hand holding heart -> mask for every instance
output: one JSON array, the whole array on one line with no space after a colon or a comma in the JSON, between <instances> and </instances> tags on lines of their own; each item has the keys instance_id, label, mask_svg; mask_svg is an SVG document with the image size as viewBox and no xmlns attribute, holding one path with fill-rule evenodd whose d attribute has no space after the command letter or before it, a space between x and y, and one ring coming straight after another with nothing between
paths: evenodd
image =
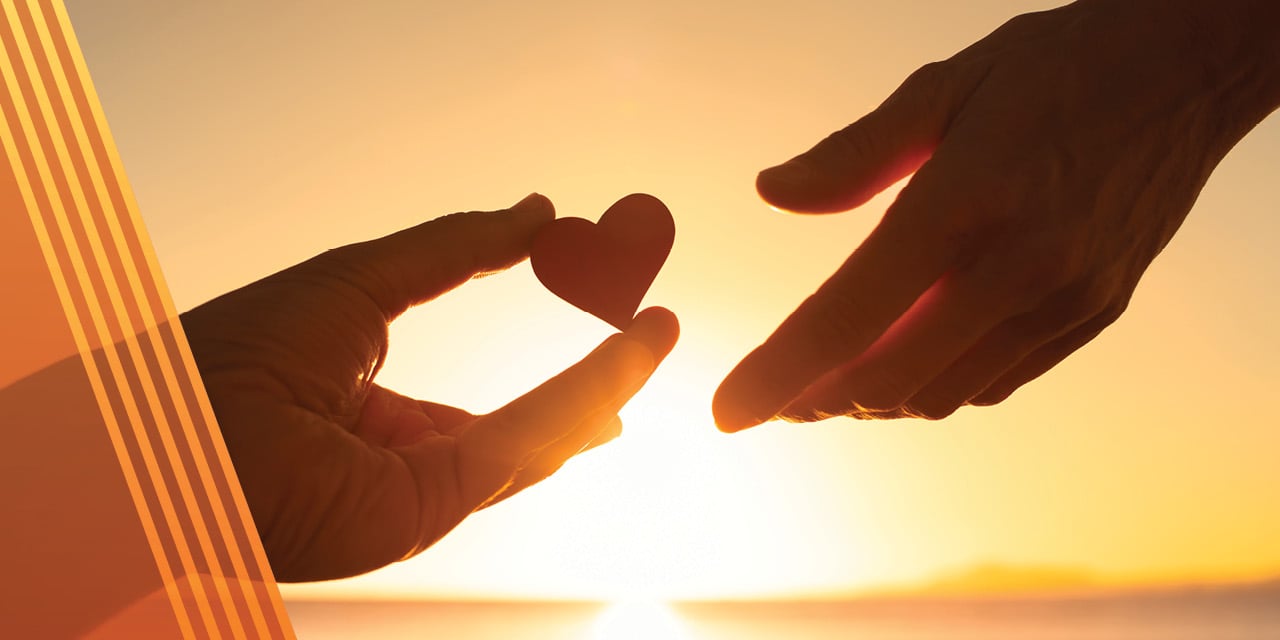
<instances>
[{"instance_id":1,"label":"hand holding heart","mask_svg":"<svg viewBox=\"0 0 1280 640\"><path fill-rule=\"evenodd\" d=\"M673 314L658 307L630 316L661 261L643 263L649 278L621 304L598 295L586 304L605 303L610 318L625 327L569 369L498 410L483 415L399 394L374 382L387 350L387 324L411 306L424 303L480 274L502 270L524 259L541 230L553 228L554 211L548 199L533 195L507 211L455 213L379 239L336 249L225 295L182 315L182 323L276 578L285 581L318 580L355 575L416 554L439 539L472 512L502 500L553 473L571 457L620 435L619 410L642 386L675 344L679 330ZM625 201L653 213L656 200L634 197ZM615 215L601 228L611 230Z\"/></svg>"}]
</instances>

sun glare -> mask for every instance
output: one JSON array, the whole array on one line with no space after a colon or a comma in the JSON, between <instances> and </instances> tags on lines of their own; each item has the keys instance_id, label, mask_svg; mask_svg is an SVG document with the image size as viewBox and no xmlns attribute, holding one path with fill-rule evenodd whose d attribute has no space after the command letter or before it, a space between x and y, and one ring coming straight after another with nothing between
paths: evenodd
<instances>
[{"instance_id":1,"label":"sun glare","mask_svg":"<svg viewBox=\"0 0 1280 640\"><path fill-rule=\"evenodd\" d=\"M602 612L593 625L589 640L691 640L691 636L675 612L666 604L658 601L636 600L624 600L612 604Z\"/></svg>"}]
</instances>

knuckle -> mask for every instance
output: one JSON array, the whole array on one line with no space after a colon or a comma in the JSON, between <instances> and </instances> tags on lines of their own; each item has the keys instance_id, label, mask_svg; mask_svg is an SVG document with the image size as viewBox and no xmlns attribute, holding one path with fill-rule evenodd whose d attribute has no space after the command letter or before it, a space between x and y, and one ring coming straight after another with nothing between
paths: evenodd
<instances>
[{"instance_id":1,"label":"knuckle","mask_svg":"<svg viewBox=\"0 0 1280 640\"><path fill-rule=\"evenodd\" d=\"M1036 13L1023 13L1012 17L1005 21L997 31L1010 32L1022 31L1038 23L1039 17Z\"/></svg>"},{"instance_id":2,"label":"knuckle","mask_svg":"<svg viewBox=\"0 0 1280 640\"><path fill-rule=\"evenodd\" d=\"M823 420L842 417L848 417L856 419L866 419L871 412L858 406L852 401L845 401L845 402L830 406L824 408L817 413L817 420Z\"/></svg>"},{"instance_id":3,"label":"knuckle","mask_svg":"<svg viewBox=\"0 0 1280 640\"><path fill-rule=\"evenodd\" d=\"M973 73L976 69L970 61L960 57L953 57L946 60L930 62L914 70L882 104L880 108L908 114L932 136L938 139L944 137L956 111L980 74Z\"/></svg>"},{"instance_id":4,"label":"knuckle","mask_svg":"<svg viewBox=\"0 0 1280 640\"><path fill-rule=\"evenodd\" d=\"M932 61L921 66L907 76L901 87L900 91L929 91L940 87L950 75L951 71L948 64L944 61Z\"/></svg>"},{"instance_id":5,"label":"knuckle","mask_svg":"<svg viewBox=\"0 0 1280 640\"><path fill-rule=\"evenodd\" d=\"M1006 41L1010 39L1020 40L1034 34L1043 33L1047 28L1056 31L1061 31L1061 22L1053 18L1059 10L1044 10L1023 13L1009 18L989 36L987 40Z\"/></svg>"},{"instance_id":6,"label":"knuckle","mask_svg":"<svg viewBox=\"0 0 1280 640\"><path fill-rule=\"evenodd\" d=\"M973 406L993 406L999 404L1004 401L1011 395L1016 388L1001 387L990 389L970 400L966 403Z\"/></svg>"},{"instance_id":7,"label":"knuckle","mask_svg":"<svg viewBox=\"0 0 1280 640\"><path fill-rule=\"evenodd\" d=\"M1127 309L1129 304L1129 300L1126 296L1122 298L1114 301L1105 307L1100 316L1100 329L1108 327L1118 321Z\"/></svg>"},{"instance_id":8,"label":"knuckle","mask_svg":"<svg viewBox=\"0 0 1280 640\"><path fill-rule=\"evenodd\" d=\"M391 306L394 301L405 296L398 281L383 262L377 259L378 248L367 242L331 250L321 255L326 275L358 292L377 306L384 309Z\"/></svg>"},{"instance_id":9,"label":"knuckle","mask_svg":"<svg viewBox=\"0 0 1280 640\"><path fill-rule=\"evenodd\" d=\"M1100 313L1104 313L1113 302L1113 295L1111 289L1106 284L1090 280L1079 285L1068 303L1067 312L1078 316L1091 317Z\"/></svg>"},{"instance_id":10,"label":"knuckle","mask_svg":"<svg viewBox=\"0 0 1280 640\"><path fill-rule=\"evenodd\" d=\"M478 262L478 258L474 243L467 240L493 236L500 231L494 212L455 212L424 223L431 232L423 236L429 240L429 245L425 248L436 254L447 254L452 261L464 267L470 267Z\"/></svg>"},{"instance_id":11,"label":"knuckle","mask_svg":"<svg viewBox=\"0 0 1280 640\"><path fill-rule=\"evenodd\" d=\"M954 413L962 403L958 402L936 395L913 398L906 406L907 411L914 417L934 421L943 420Z\"/></svg>"},{"instance_id":12,"label":"knuckle","mask_svg":"<svg viewBox=\"0 0 1280 640\"><path fill-rule=\"evenodd\" d=\"M876 412L885 412L899 408L910 398L915 386L909 384L906 377L897 372L886 370L877 373L873 381L859 389L855 389L852 394L854 404L861 409Z\"/></svg>"}]
</instances>

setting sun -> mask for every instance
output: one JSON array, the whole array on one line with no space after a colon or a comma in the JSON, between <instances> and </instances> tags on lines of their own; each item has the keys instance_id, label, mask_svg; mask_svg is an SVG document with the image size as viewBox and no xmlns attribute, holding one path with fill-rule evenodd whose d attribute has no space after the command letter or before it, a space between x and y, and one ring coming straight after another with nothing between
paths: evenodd
<instances>
[{"instance_id":1,"label":"setting sun","mask_svg":"<svg viewBox=\"0 0 1280 640\"><path fill-rule=\"evenodd\" d=\"M586 640L651 640L659 638L666 640L691 640L689 635L676 615L670 607L656 601L626 600L613 603L601 613L595 622L590 637Z\"/></svg>"}]
</instances>

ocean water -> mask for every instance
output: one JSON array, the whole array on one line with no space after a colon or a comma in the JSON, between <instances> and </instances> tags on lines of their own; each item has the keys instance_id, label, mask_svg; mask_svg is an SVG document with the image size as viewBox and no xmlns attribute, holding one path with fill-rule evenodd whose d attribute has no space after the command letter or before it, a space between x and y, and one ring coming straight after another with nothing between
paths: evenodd
<instances>
[{"instance_id":1,"label":"ocean water","mask_svg":"<svg viewBox=\"0 0 1280 640\"><path fill-rule=\"evenodd\" d=\"M1058 598L948 599L898 598L833 602L783 601L716 603L668 603L350 602L291 601L286 604L299 638L304 640L446 638L453 640L837 640L923 640L938 639L978 640L1280 640L1280 584L1258 588L1190 590L1152 594Z\"/></svg>"}]
</instances>

